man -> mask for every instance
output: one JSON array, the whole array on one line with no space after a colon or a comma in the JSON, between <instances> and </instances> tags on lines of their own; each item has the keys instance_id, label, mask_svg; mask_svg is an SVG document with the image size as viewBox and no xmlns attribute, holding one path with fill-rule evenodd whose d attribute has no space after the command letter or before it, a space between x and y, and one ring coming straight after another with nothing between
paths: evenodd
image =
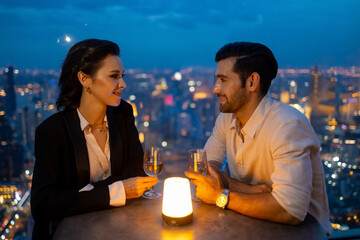
<instances>
[{"instance_id":1,"label":"man","mask_svg":"<svg viewBox=\"0 0 360 240\"><path fill-rule=\"evenodd\" d=\"M210 167L210 175L205 175L190 173L185 173L197 187L196 194L204 203L215 204L220 207L227 208L248 216L269 221L294 225L301 223L309 212L318 221L329 235L332 229L329 220L329 211L324 179L324 172L319 153L320 145L312 127L306 117L295 109L285 104L273 100L267 93L272 81L276 76L278 67L277 61L270 49L260 43L236 42L223 46L216 54L217 69L215 75L217 79L212 92L218 96L220 105L220 113L217 119L212 133L205 146ZM230 176L220 170L224 162L227 156Z\"/></svg>"}]
</instances>

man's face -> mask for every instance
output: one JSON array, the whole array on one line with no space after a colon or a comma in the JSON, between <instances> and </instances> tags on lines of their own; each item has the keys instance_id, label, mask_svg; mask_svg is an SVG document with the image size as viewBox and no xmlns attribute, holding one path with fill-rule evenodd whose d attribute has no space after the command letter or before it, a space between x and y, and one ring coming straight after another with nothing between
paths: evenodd
<instances>
[{"instance_id":1,"label":"man's face","mask_svg":"<svg viewBox=\"0 0 360 240\"><path fill-rule=\"evenodd\" d=\"M215 84L213 88L213 93L218 95L220 105L219 110L224 113L235 113L240 110L243 106L248 100L248 94L245 88L241 88L241 80L239 79L239 75L232 70L236 59L235 57L232 57L219 61L217 65L217 69L215 75L217 79Z\"/></svg>"}]
</instances>

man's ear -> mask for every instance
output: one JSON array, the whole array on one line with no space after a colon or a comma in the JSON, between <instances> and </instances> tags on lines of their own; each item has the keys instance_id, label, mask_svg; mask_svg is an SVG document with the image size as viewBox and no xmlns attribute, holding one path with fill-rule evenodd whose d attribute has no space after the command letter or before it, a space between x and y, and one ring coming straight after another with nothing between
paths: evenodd
<instances>
[{"instance_id":1,"label":"man's ear","mask_svg":"<svg viewBox=\"0 0 360 240\"><path fill-rule=\"evenodd\" d=\"M87 74L83 73L85 72L79 71L77 75L79 82L83 85L81 86L88 87L89 87L91 81L91 77Z\"/></svg>"},{"instance_id":2,"label":"man's ear","mask_svg":"<svg viewBox=\"0 0 360 240\"><path fill-rule=\"evenodd\" d=\"M257 72L253 72L248 78L248 89L251 91L256 91L260 90L260 76Z\"/></svg>"}]
</instances>

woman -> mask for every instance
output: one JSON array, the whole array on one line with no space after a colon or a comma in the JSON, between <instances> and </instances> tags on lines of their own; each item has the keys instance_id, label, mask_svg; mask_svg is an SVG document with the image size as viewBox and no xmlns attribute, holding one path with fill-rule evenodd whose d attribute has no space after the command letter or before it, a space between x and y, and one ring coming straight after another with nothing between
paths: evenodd
<instances>
[{"instance_id":1,"label":"woman","mask_svg":"<svg viewBox=\"0 0 360 240\"><path fill-rule=\"evenodd\" d=\"M132 107L121 99L122 92L126 85L123 78L124 70L119 54L119 48L115 43L105 40L89 39L75 44L69 51L64 61L59 81L60 91L57 106L60 111L47 119L36 129L35 140L35 155L36 159L32 183L31 208L35 223L33 233L33 239L50 239L54 227L58 221L67 216L114 207L125 205L125 199L137 198L146 190L157 183L157 177L138 177L145 176L142 166L143 151L134 122Z\"/></svg>"}]
</instances>

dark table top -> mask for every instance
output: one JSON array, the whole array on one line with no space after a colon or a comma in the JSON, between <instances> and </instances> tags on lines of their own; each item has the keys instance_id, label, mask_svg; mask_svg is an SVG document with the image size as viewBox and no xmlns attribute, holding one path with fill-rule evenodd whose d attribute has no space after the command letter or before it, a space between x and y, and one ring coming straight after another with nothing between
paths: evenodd
<instances>
[{"instance_id":1,"label":"dark table top","mask_svg":"<svg viewBox=\"0 0 360 240\"><path fill-rule=\"evenodd\" d=\"M325 232L318 222L309 214L303 223L297 226L293 226L268 222L252 218L242 215L230 210L223 210L215 206L193 201L193 213L194 217L193 222L187 225L178 227L169 226L162 221L161 213L162 205L162 198L151 200L140 198L138 199L127 200L126 206L117 208L69 217L61 221L55 233L54 239L131 239L167 240L188 239L186 240L201 239L209 240L216 239L274 239L278 240L287 239L300 239L315 240L327 239Z\"/></svg>"}]
</instances>

